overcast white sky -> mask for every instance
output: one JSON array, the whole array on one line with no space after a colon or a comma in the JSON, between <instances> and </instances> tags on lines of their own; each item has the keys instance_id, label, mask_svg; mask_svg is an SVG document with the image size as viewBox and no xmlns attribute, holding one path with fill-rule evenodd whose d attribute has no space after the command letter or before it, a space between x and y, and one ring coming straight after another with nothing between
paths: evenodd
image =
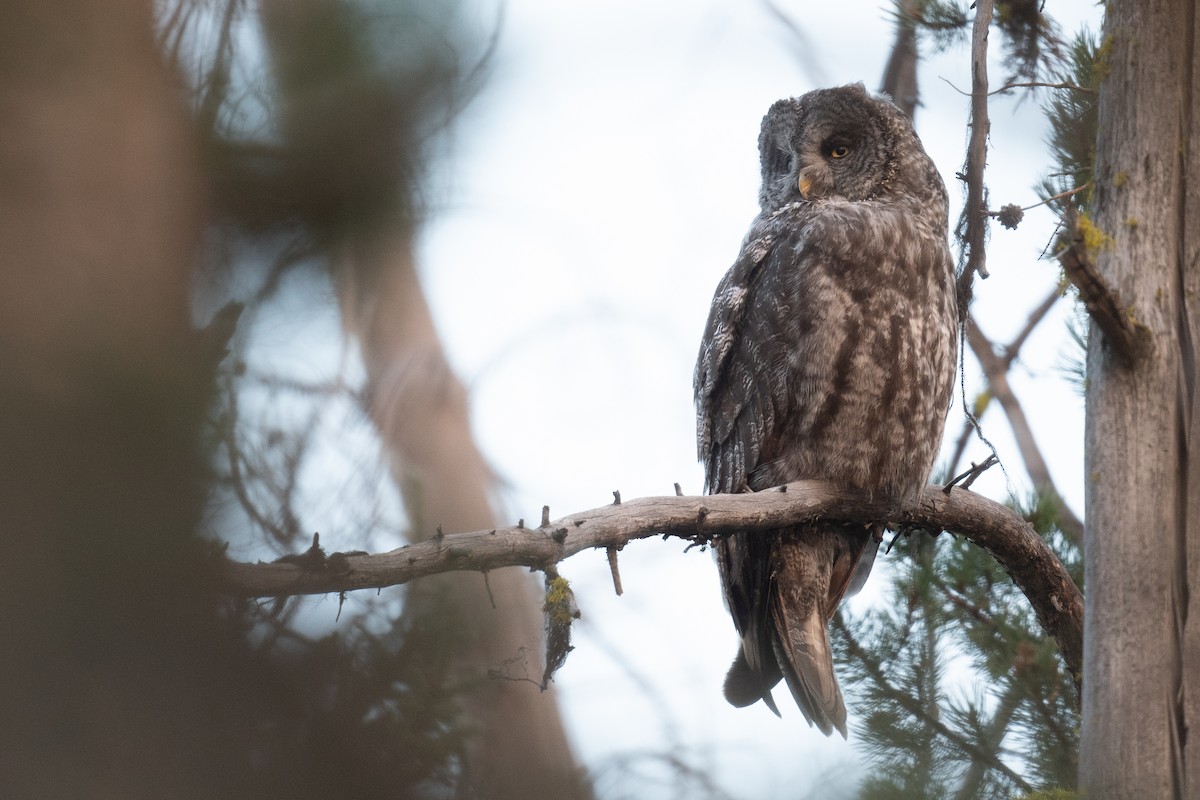
<instances>
[{"instance_id":1,"label":"overcast white sky","mask_svg":"<svg viewBox=\"0 0 1200 800\"><path fill-rule=\"evenodd\" d=\"M893 39L886 5L876 0L780 4L805 31L801 43L761 5L737 0L644 3L508 1L494 76L460 123L435 195L437 212L422 238L422 275L451 359L472 390L477 437L510 488L506 495L512 518L537 518L544 503L554 516L606 504L616 488L626 497L671 493L675 480L689 493L700 492L703 474L695 459L691 370L714 287L732 261L756 208L758 126L772 101L817 87L861 80L876 90ZM561 567L576 589L584 615L573 653L556 680L577 747L589 765L638 748L660 752L680 742L713 765L729 790L739 798L829 797L829 787L854 778L854 741L825 740L786 702L782 721L761 706L733 710L721 697L721 682L736 645L710 558L674 542L646 541L627 548L621 562L626 594L616 599L602 554L581 554ZM1057 373L1069 304L1062 303L1025 347L1013 378L1065 497L1082 514L1082 401ZM1037 259L1052 232L1048 214L1031 213L1016 233L995 228L989 253L992 278L978 285L976 309L983 329L999 342L1011 337L1058 279L1057 267ZM962 203L954 176L963 161L967 99L948 84L969 87L965 47L924 61L916 127L950 187L953 219ZM1048 170L1039 104L995 98L988 175L993 204L1036 202L1031 186ZM992 411L984 420L1018 492L1026 480L1003 417ZM1100 10L1089 0L1047 4L1069 32L1085 21L1097 28ZM1007 490L998 471L976 487L1000 500ZM867 605L889 573L883 556L861 603ZM946 429L957 435L963 419L956 403ZM967 451L979 460L987 451L976 443ZM819 66L819 75L806 70L802 56ZM993 58L994 81L1005 73Z\"/></svg>"},{"instance_id":2,"label":"overcast white sky","mask_svg":"<svg viewBox=\"0 0 1200 800\"><path fill-rule=\"evenodd\" d=\"M452 362L471 390L477 439L507 485L504 498L510 518L537 519L547 503L554 517L606 504L616 488L626 497L701 491L703 475L695 457L691 372L713 290L734 257L757 207L759 121L772 101L822 86L859 81L876 90L893 38L886 2L778 2L805 32L801 42L761 4L742 0L574 0L506 0L494 72L483 93L460 120L433 184L433 214L419 248L423 281ZM712 768L727 790L741 800L832 796L858 778L854 697L848 697L851 741L824 738L782 697L782 721L761 706L734 710L721 698L722 679L737 645L710 556L654 539L629 546L621 556L624 597L614 597L604 555L583 553L559 567L574 586L583 613L572 653L556 682L577 751L593 770L622 753L683 749ZM1069 305L1063 301L1027 343L1012 378L1063 494L1082 515L1082 401L1058 372ZM1037 260L1052 232L1050 215L1032 212L1016 233L994 228L989 256L992 278L977 285L975 310L984 330L999 343L1009 339L1058 280L1057 266ZM950 188L953 220L962 204L955 172L962 166L968 99L951 86L969 87L966 48L956 48L923 62L917 128ZM994 205L1036 202L1032 187L1048 169L1039 103L994 98L988 180ZM1018 492L1027 484L1004 418L992 410L983 420ZM1057 0L1045 8L1071 32L1085 21L1097 28L1100 10L1091 0ZM888 577L890 562L882 554L867 588L852 608L867 610ZM999 500L1008 492L1003 475L994 470L974 487ZM676 796L669 786L640 783L628 793L642 800ZM946 425L952 439L963 426L958 402ZM495 6L480 12L481 32L495 20ZM282 326L274 334L295 349L297 337ZM618 786L602 783L606 799L622 796ZM967 456L980 461L987 449L975 442ZM968 394L979 384L968 358ZM336 603L316 608L332 622ZM317 324L328 335L333 316ZM1005 72L993 58L994 81Z\"/></svg>"}]
</instances>

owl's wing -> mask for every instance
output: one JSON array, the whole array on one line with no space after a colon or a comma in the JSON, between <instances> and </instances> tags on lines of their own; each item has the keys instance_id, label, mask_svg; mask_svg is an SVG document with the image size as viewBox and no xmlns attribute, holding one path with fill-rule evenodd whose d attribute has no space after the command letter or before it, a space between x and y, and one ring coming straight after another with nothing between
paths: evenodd
<instances>
[{"instance_id":1,"label":"owl's wing","mask_svg":"<svg viewBox=\"0 0 1200 800\"><path fill-rule=\"evenodd\" d=\"M736 261L717 288L695 374L699 457L705 462L708 492L721 493L762 490L797 476L785 474L779 459L783 425L798 412L788 363L798 343L795 295L808 276L836 271L829 253L810 246L807 232L819 210L800 207L755 223ZM778 714L770 690L783 677L805 716L827 734L835 729L845 733L845 709L835 680L825 625L851 584L860 564L869 569L866 551L875 552L867 534L845 534L838 526L806 527L802 541L784 541L783 530L772 535L735 535L719 541L714 548L725 597L743 645L725 681L726 698L739 707L762 700Z\"/></svg>"},{"instance_id":2,"label":"owl's wing","mask_svg":"<svg viewBox=\"0 0 1200 800\"><path fill-rule=\"evenodd\" d=\"M717 286L704 334L694 376L698 455L706 469L706 489L711 493L743 492L750 488L750 475L759 464L764 443L774 431L776 418L786 400L784 380L768 380L763 373L776 354L768 352L774 344L769 337L757 336L747 329L753 308L756 327L772 331L770 313L787 313L767 298L759 298L763 276L772 270L779 255L775 244L784 233L782 216L778 213L755 221L736 261ZM764 301L768 307L754 307Z\"/></svg>"},{"instance_id":3,"label":"owl's wing","mask_svg":"<svg viewBox=\"0 0 1200 800\"><path fill-rule=\"evenodd\" d=\"M705 463L707 490L711 493L731 493L764 488L765 475L755 472L771 439L777 435L776 422L785 414L786 383L781 377L768 375L767 370L780 355L778 343L760 333L778 328L771 316L788 313L774 298L760 297L764 276L786 265L778 262L789 232L797 230L796 220L786 218L799 209L787 209L755 221L736 261L717 288L699 354L694 385L698 415L697 432L699 458ZM726 697L736 705L748 705L761 699L778 714L769 689L782 677L773 651L770 615L764 612L770 600L772 536L735 536L721 541L715 549L726 600L738 631L745 645L726 682ZM755 330L749 330L752 310Z\"/></svg>"}]
</instances>

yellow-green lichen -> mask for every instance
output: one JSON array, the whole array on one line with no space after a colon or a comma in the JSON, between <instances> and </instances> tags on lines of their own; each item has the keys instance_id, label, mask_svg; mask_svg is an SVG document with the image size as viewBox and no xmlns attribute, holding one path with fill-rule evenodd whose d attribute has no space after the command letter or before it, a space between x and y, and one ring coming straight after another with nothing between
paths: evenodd
<instances>
[{"instance_id":1,"label":"yellow-green lichen","mask_svg":"<svg viewBox=\"0 0 1200 800\"><path fill-rule=\"evenodd\" d=\"M988 390L983 390L975 397L972 409L972 414L977 418L982 416L992 400L992 393Z\"/></svg>"},{"instance_id":2,"label":"yellow-green lichen","mask_svg":"<svg viewBox=\"0 0 1200 800\"><path fill-rule=\"evenodd\" d=\"M1109 60L1112 54L1114 43L1114 37L1110 34L1104 38L1100 45L1095 52L1092 69L1095 76L1100 80L1105 79L1110 73L1112 68Z\"/></svg>"},{"instance_id":3,"label":"yellow-green lichen","mask_svg":"<svg viewBox=\"0 0 1200 800\"><path fill-rule=\"evenodd\" d=\"M548 581L543 610L553 624L570 625L572 619L576 618L578 614L573 599L573 594L568 581L560 576Z\"/></svg>"},{"instance_id":4,"label":"yellow-green lichen","mask_svg":"<svg viewBox=\"0 0 1200 800\"><path fill-rule=\"evenodd\" d=\"M1083 244L1089 254L1093 256L1101 250L1113 247L1113 239L1093 222L1087 214L1081 213L1077 219L1077 229L1082 239Z\"/></svg>"},{"instance_id":5,"label":"yellow-green lichen","mask_svg":"<svg viewBox=\"0 0 1200 800\"><path fill-rule=\"evenodd\" d=\"M1075 800L1082 796L1074 790L1058 788L1053 789L1037 791L1018 796L1017 800Z\"/></svg>"},{"instance_id":6,"label":"yellow-green lichen","mask_svg":"<svg viewBox=\"0 0 1200 800\"><path fill-rule=\"evenodd\" d=\"M1117 172L1114 178L1114 186L1119 189L1125 186L1129 179L1129 172L1122 170Z\"/></svg>"}]
</instances>

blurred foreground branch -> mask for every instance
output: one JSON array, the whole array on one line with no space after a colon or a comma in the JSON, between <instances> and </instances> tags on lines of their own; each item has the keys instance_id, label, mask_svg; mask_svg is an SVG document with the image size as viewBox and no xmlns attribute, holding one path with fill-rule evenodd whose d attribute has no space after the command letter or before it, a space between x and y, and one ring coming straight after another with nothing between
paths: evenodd
<instances>
[{"instance_id":1,"label":"blurred foreground branch","mask_svg":"<svg viewBox=\"0 0 1200 800\"><path fill-rule=\"evenodd\" d=\"M581 512L532 528L520 526L438 536L382 554L334 554L327 559L316 557L306 568L290 563L227 563L226 572L228 591L242 596L277 596L336 592L394 585L436 574L457 571L486 571L515 565L544 570L585 549L619 547L635 539L659 535L685 538L704 543L737 531L767 531L823 518L868 523L889 519L904 527L954 531L990 552L1027 596L1045 630L1055 639L1078 687L1080 681L1083 614L1082 594L1056 556L1028 522L1007 507L966 490L928 487L913 507L897 515L886 503L874 502L821 481L799 481L778 490L750 494L697 497L648 497Z\"/></svg>"}]
</instances>

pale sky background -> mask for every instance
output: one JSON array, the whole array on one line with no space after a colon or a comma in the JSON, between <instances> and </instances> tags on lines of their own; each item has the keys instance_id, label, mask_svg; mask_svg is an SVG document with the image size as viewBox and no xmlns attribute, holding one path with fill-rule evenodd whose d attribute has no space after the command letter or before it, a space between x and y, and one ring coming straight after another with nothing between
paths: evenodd
<instances>
[{"instance_id":1,"label":"pale sky background","mask_svg":"<svg viewBox=\"0 0 1200 800\"><path fill-rule=\"evenodd\" d=\"M875 0L778 3L805 32L802 43L761 4L736 0L574 0L508 0L492 77L457 124L431 187L432 218L420 238L421 276L451 361L471 391L476 437L505 484L504 509L511 519L538 519L544 503L555 517L607 504L616 488L626 498L702 490L702 471L695 458L691 371L714 287L734 258L757 207L759 123L771 102L818 87L860 81L876 91L894 37L886 3ZM848 696L851 740L827 739L806 724L783 690L780 721L763 706L735 710L721 697L722 680L737 645L710 555L656 539L631 544L620 556L625 596L615 597L604 553L583 553L560 565L582 608L572 653L555 681L574 745L585 764L600 771L601 797L674 798L670 783L614 783L602 769L615 756L683 748L685 757L709 766L727 791L741 800L833 796L862 773L855 750L856 702ZM1026 344L1011 376L1060 489L1082 517L1082 400L1059 372L1071 305L1063 300ZM1052 234L1051 216L1039 208L1014 233L993 225L989 264L994 277L977 283L975 309L983 330L999 344L1012 337L1058 279L1058 266L1037 259ZM952 225L959 211L968 99L949 85L970 86L965 45L923 61L917 129L950 189ZM988 180L993 206L1036 203L1033 186L1049 169L1040 99L993 98ZM1029 485L1004 418L996 408L982 420L1018 492ZM1085 22L1097 29L1101 9L1089 0L1060 0L1045 7L1069 33ZM866 611L886 583L892 560L881 554L867 588L851 609ZM997 500L1006 497L1005 477L995 469L974 486ZM992 31L992 85L1002 81L999 32ZM956 438L964 420L957 400L946 425L950 440ZM485 3L478 14L481 33L494 23L498 7ZM333 619L337 603L314 601L314 615ZM281 325L273 336L296 348L296 331ZM968 397L978 389L977 369L968 355ZM335 319L298 315L327 332ZM975 441L967 456L980 461L988 451Z\"/></svg>"}]
</instances>

